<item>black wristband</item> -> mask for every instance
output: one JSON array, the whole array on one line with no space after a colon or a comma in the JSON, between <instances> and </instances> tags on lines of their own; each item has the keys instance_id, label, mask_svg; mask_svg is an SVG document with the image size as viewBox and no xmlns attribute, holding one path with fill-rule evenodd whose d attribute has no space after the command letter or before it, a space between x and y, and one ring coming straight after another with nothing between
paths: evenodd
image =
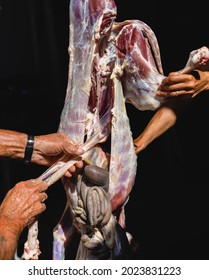
<instances>
[{"instance_id":1,"label":"black wristband","mask_svg":"<svg viewBox=\"0 0 209 280\"><path fill-rule=\"evenodd\" d=\"M27 142L25 150L24 160L24 164L29 165L31 162L32 155L34 147L34 136L30 135L28 135L27 140Z\"/></svg>"}]
</instances>

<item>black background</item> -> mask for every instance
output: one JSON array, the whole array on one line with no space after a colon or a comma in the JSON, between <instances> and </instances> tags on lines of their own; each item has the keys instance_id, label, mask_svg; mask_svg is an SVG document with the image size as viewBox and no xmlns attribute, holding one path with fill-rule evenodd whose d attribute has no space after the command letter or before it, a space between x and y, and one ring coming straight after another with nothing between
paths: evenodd
<instances>
[{"instance_id":1,"label":"black background","mask_svg":"<svg viewBox=\"0 0 209 280\"><path fill-rule=\"evenodd\" d=\"M209 234L208 221L209 220L207 163L209 151L208 144L208 113L209 97L208 93L204 92L191 101L179 119L176 125L156 140L144 151L138 156L138 170L135 185L126 208L126 217L127 229L134 237L138 244L138 250L132 258L141 259L208 259L209 245L208 238ZM68 72L68 49L69 0L0 0L0 7L0 123L0 127L29 133L34 135L51 133L56 131L58 127L60 114L64 103ZM118 22L127 19L139 19L147 23L153 30L157 36L161 52L164 74L183 68L187 60L190 51L209 44L208 20L204 1L184 1L184 8L182 1L165 2L161 1L116 1L118 9ZM65 194L61 182L56 182L48 191L47 210L39 219L39 237L42 254L39 259L51 259L52 249L52 230L59 220L65 206ZM18 162L7 159L0 160L1 199L10 188L19 181L37 177L44 171L45 167L33 165L25 167L22 162ZM142 131L152 116L153 112L140 112L131 106L127 106L134 138ZM20 240L20 255L27 233L25 229Z\"/></svg>"}]
</instances>

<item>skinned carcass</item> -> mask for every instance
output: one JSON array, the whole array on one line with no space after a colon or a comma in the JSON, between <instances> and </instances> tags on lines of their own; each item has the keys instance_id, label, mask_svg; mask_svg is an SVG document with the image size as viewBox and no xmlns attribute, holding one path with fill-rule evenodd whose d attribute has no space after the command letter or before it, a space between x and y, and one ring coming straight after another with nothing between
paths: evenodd
<instances>
[{"instance_id":1,"label":"skinned carcass","mask_svg":"<svg viewBox=\"0 0 209 280\"><path fill-rule=\"evenodd\" d=\"M72 158L65 156L39 177L50 185L61 178L65 188L67 197L67 203L63 215L54 230L53 259L65 259L66 248L70 249L76 237L80 235L80 241L75 255L75 259L120 259L125 258L128 250L128 240L125 230L125 206L135 182L137 162L129 120L126 110L126 103L130 103L140 110L157 110L164 101L163 97L156 97L157 87L164 77L161 62L159 47L156 37L150 27L140 20L129 20L122 22L115 22L117 11L114 0L70 0L70 9L69 76L64 108L62 112L59 129L81 144L85 152L82 157ZM37 222L30 227L22 259L38 259L39 247L37 236ZM187 72L203 62L208 56L208 50L202 49L192 54L186 67L183 71ZM84 160L84 168L70 178L63 176L69 167L80 159Z\"/></svg>"},{"instance_id":2,"label":"skinned carcass","mask_svg":"<svg viewBox=\"0 0 209 280\"><path fill-rule=\"evenodd\" d=\"M101 130L100 139L90 151L87 158L91 165L96 166L108 171L108 188L106 192L96 183L86 183L81 177L74 181L63 179L64 184L68 198L73 223L70 232L74 229L75 233L81 234L81 240L77 254L75 259L121 258L122 250L127 244L126 236L120 228L125 228L124 206L134 183L136 173L137 161L128 117L126 112L125 103L135 101L134 105L142 109L144 103L147 109L156 109L160 104L159 98L155 98L155 91L150 92L150 84L158 84L162 78L162 70L160 56L156 39L151 29L145 24L139 21L129 21L121 23L115 23L116 13L116 7L114 1L70 1L70 42L69 49L70 57L68 89L61 118L59 130L66 133L81 144L92 138L97 131ZM69 244L69 239L65 241L66 235L61 224L67 219L64 212L63 217L54 232L54 259L63 259L63 240ZM155 58L153 58L150 45L154 48ZM155 71L154 75L148 75L149 71ZM143 77L144 85L138 84ZM144 79L149 76L155 78L151 80ZM144 64L143 70L137 66ZM143 35L147 33L147 38Z\"/></svg>"}]
</instances>

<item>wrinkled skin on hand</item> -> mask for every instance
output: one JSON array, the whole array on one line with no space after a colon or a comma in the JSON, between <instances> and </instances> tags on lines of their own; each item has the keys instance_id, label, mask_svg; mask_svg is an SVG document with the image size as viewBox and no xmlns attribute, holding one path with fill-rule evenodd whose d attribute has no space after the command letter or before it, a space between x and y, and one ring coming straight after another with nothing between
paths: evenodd
<instances>
[{"instance_id":1,"label":"wrinkled skin on hand","mask_svg":"<svg viewBox=\"0 0 209 280\"><path fill-rule=\"evenodd\" d=\"M0 217L5 219L5 220L9 224L16 230L20 233L24 228L26 226L34 222L38 215L45 211L46 207L43 202L47 199L47 195L45 191L46 191L48 187L46 183L40 180L30 180L26 181L23 181L16 184L7 194L2 203L0 207Z\"/></svg>"},{"instance_id":2,"label":"wrinkled skin on hand","mask_svg":"<svg viewBox=\"0 0 209 280\"><path fill-rule=\"evenodd\" d=\"M69 155L73 157L78 156L83 154L83 150L79 147L79 144L74 141L65 134L61 132L57 132L59 133L54 133L46 135L37 136L35 137L34 150L32 160L34 163L47 166L51 166L53 164L60 158L64 155ZM70 174L75 172L76 168L82 168L83 164L82 161L78 161L75 165L74 167L73 165L65 175L69 177L73 176Z\"/></svg>"}]
</instances>

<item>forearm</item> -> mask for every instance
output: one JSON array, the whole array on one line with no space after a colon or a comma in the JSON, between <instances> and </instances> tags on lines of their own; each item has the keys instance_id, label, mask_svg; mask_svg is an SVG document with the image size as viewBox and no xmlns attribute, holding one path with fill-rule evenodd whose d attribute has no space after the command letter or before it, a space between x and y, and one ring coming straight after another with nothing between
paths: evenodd
<instances>
[{"instance_id":1,"label":"forearm","mask_svg":"<svg viewBox=\"0 0 209 280\"><path fill-rule=\"evenodd\" d=\"M17 247L18 238L19 238L20 231L19 229L12 226L8 221L4 220L4 218L0 217L0 260L10 260L14 259L14 255Z\"/></svg>"},{"instance_id":2,"label":"forearm","mask_svg":"<svg viewBox=\"0 0 209 280\"><path fill-rule=\"evenodd\" d=\"M7 130L2 130L1 128L0 133L0 157L7 157L15 159L23 159L24 156L27 139L27 134L19 132Z\"/></svg>"},{"instance_id":3,"label":"forearm","mask_svg":"<svg viewBox=\"0 0 209 280\"><path fill-rule=\"evenodd\" d=\"M28 135L25 133L9 130L0 129L0 157L4 157L14 159L23 160L25 155L25 151L27 143L27 139ZM33 151L31 159L31 162L38 164L42 164L42 162L46 159L42 156L46 156L47 152L43 155L43 150L50 145L53 147L53 139L49 141L49 140L46 135L42 135L40 136L35 136L34 139L34 144ZM50 154L49 157L51 156Z\"/></svg>"},{"instance_id":4,"label":"forearm","mask_svg":"<svg viewBox=\"0 0 209 280\"><path fill-rule=\"evenodd\" d=\"M172 108L168 107L162 107L156 112L144 130L134 141L134 143L136 147L136 153L138 153L145 149L148 145L174 125L177 119L176 113L175 112Z\"/></svg>"},{"instance_id":5,"label":"forearm","mask_svg":"<svg viewBox=\"0 0 209 280\"><path fill-rule=\"evenodd\" d=\"M65 154L68 154L74 157L75 156L83 154L83 150L79 146L79 144L75 143L72 139L65 134L60 132L52 133L51 134L35 136L34 139L34 143L30 138L28 142L28 135L24 133L8 130L0 130L0 157L6 157L14 159L24 159L25 155L28 157L31 155L31 159L27 159L33 163L41 165L50 166L54 163L61 157ZM30 144L29 152L26 148Z\"/></svg>"},{"instance_id":6,"label":"forearm","mask_svg":"<svg viewBox=\"0 0 209 280\"><path fill-rule=\"evenodd\" d=\"M8 158L15 159L23 160L25 155L25 150L27 142L27 135L28 134L15 131L7 130L0 129L0 157L4 157ZM32 156L31 161L35 163L38 163L39 158L42 158L42 154L41 149L45 142L44 141L45 136L35 136L34 139L34 148Z\"/></svg>"}]
</instances>

